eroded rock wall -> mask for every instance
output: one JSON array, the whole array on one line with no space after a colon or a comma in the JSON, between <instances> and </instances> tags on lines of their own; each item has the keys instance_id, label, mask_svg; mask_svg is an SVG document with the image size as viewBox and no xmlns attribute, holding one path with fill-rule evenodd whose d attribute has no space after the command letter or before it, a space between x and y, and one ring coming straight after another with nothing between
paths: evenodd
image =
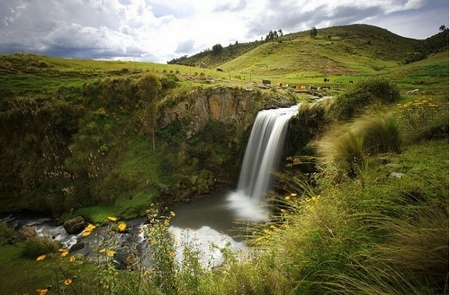
<instances>
[{"instance_id":1,"label":"eroded rock wall","mask_svg":"<svg viewBox=\"0 0 450 295\"><path fill-rule=\"evenodd\" d=\"M188 134L195 134L203 128L208 120L216 121L227 124L231 124L239 128L246 129L251 125L257 112L262 109L275 106L284 106L293 104L286 99L273 99L269 94L265 94L258 90L226 87L217 87L206 89L196 89L183 96L178 97L176 101L172 101L166 104L160 109L159 128L165 128L175 120L181 120L189 123Z\"/></svg>"}]
</instances>

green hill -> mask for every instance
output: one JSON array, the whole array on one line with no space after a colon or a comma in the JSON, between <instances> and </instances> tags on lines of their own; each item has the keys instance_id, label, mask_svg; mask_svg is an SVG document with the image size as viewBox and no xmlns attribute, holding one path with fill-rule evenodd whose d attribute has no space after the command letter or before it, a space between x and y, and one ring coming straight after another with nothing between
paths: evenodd
<instances>
[{"instance_id":1,"label":"green hill","mask_svg":"<svg viewBox=\"0 0 450 295\"><path fill-rule=\"evenodd\" d=\"M287 34L270 41L258 41L242 44L236 44L227 46L219 53L210 50L174 61L171 63L193 64L197 65L203 62L212 68L219 67L234 74L255 74L269 76L287 75L291 77L298 76L307 77L322 76L346 76L361 73L374 73L406 63L413 56L419 56L423 58L445 47L446 39L448 49L448 31L444 32L426 40L416 40L402 37L380 28L368 25L349 25L319 29L316 38L311 38L309 31ZM431 49L424 53L424 48L429 48L430 39L437 39L445 41L437 48Z\"/></svg>"}]
</instances>

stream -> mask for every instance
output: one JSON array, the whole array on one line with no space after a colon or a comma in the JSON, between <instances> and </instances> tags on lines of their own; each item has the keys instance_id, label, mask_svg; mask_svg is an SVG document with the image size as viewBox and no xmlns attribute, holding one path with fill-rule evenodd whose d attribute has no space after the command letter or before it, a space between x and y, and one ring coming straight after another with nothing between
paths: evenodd
<instances>
[{"instance_id":1,"label":"stream","mask_svg":"<svg viewBox=\"0 0 450 295\"><path fill-rule=\"evenodd\" d=\"M223 258L220 249L226 247L234 252L245 252L247 248L243 241L238 238L237 226L236 222L239 218L230 205L228 197L232 191L225 190L193 199L190 203L180 203L168 208L176 214L171 218L169 230L175 237L175 258L179 263L182 259L184 246L188 245L198 251L201 264L207 269L222 264ZM8 214L0 217L5 222L16 231L24 225L33 226L36 230L37 236L49 238L60 242L63 248L69 249L78 242L84 242L86 246L81 249L71 252L70 256L80 254L91 259L99 260L98 250L104 248L113 249L116 253L115 259L121 263L130 252L137 250L141 255L141 260L145 266L150 266L151 262L148 254L150 249L143 230L146 225L146 218L142 217L126 221L127 229L126 233L112 232L109 226L96 227L90 236L84 237L82 233L69 236L62 225L56 225L50 217L32 214Z\"/></svg>"}]
</instances>

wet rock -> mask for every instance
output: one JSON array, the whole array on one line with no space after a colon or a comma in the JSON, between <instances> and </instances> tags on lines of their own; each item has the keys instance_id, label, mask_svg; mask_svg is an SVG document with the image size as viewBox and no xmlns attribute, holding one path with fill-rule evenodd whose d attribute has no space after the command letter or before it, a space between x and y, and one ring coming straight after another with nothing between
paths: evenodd
<instances>
[{"instance_id":1,"label":"wet rock","mask_svg":"<svg viewBox=\"0 0 450 295\"><path fill-rule=\"evenodd\" d=\"M82 242L78 242L71 246L70 251L71 252L77 251L83 249L85 247L85 243L81 241Z\"/></svg>"},{"instance_id":2,"label":"wet rock","mask_svg":"<svg viewBox=\"0 0 450 295\"><path fill-rule=\"evenodd\" d=\"M27 225L23 225L19 230L18 232L21 238L28 239L36 236L37 234L35 227Z\"/></svg>"},{"instance_id":3,"label":"wet rock","mask_svg":"<svg viewBox=\"0 0 450 295\"><path fill-rule=\"evenodd\" d=\"M68 234L77 234L84 230L85 226L85 221L83 217L81 216L76 216L76 217L66 220L63 225L64 228Z\"/></svg>"}]
</instances>

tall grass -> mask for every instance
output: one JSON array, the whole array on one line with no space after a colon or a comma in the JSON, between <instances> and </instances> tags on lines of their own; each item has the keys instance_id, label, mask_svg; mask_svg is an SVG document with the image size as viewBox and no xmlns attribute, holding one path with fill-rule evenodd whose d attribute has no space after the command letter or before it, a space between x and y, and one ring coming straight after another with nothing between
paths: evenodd
<instances>
[{"instance_id":1,"label":"tall grass","mask_svg":"<svg viewBox=\"0 0 450 295\"><path fill-rule=\"evenodd\" d=\"M398 120L390 114L386 113L376 113L369 116L365 116L359 119L352 124L352 129L354 133L364 135L364 142L363 144L365 152L374 154L379 153L392 152L397 153L401 151L402 143L402 139Z\"/></svg>"},{"instance_id":2,"label":"tall grass","mask_svg":"<svg viewBox=\"0 0 450 295\"><path fill-rule=\"evenodd\" d=\"M346 174L351 177L355 177L366 164L366 159L367 155L380 153L391 152L397 153L401 151L402 144L402 140L399 123L391 114L385 113L376 113L356 119L351 125L336 126L328 131L323 137L312 143L316 150L319 156L319 163L329 171L334 171L334 173Z\"/></svg>"}]
</instances>

